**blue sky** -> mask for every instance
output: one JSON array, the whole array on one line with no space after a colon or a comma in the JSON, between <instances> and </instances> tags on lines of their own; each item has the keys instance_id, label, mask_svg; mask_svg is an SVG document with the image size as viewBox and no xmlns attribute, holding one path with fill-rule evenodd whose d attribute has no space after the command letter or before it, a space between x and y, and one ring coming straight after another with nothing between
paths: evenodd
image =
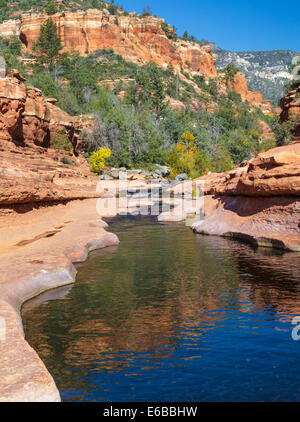
<instances>
[{"instance_id":1,"label":"blue sky","mask_svg":"<svg viewBox=\"0 0 300 422\"><path fill-rule=\"evenodd\" d=\"M222 48L234 51L288 49L300 52L300 0L281 1L275 0L242 0L238 1L222 0L190 0L186 1L180 0L115 0L116 4L123 5L125 10L141 12L145 6L149 5L153 13L163 18L170 24L175 26L180 36L186 30L198 39L208 39L216 43Z\"/></svg>"}]
</instances>

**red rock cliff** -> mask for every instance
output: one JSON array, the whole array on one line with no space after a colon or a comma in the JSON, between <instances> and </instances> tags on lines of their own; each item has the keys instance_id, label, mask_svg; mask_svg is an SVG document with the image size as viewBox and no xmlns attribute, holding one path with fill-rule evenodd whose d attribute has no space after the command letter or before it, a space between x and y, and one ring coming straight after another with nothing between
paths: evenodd
<instances>
[{"instance_id":1,"label":"red rock cliff","mask_svg":"<svg viewBox=\"0 0 300 422\"><path fill-rule=\"evenodd\" d=\"M22 77L17 71L13 71L11 77L0 78L0 175L1 179L0 192L0 214L10 212L12 207L22 204L79 199L98 196L96 192L97 177L90 172L90 167L83 157L75 157L70 153L74 166L64 164L58 160L58 152L50 147L52 135L58 131L63 131L69 138L75 148L77 143L78 127L84 123L75 120L56 106L53 99L45 100L38 89L26 86Z\"/></svg>"},{"instance_id":2,"label":"red rock cliff","mask_svg":"<svg viewBox=\"0 0 300 422\"><path fill-rule=\"evenodd\" d=\"M122 55L126 60L141 64L153 61L159 66L166 68L169 64L173 65L176 71L184 70L191 74L198 74L210 77L217 77L216 65L217 55L211 53L211 48L207 45L201 46L197 43L189 42L179 39L175 41L168 38L162 27L164 20L153 16L139 17L133 14L117 16L112 15L106 10L89 9L85 11L62 12L51 15L51 19L56 23L65 51L78 50L82 55L101 49L112 49L118 54ZM0 35L9 36L15 33L19 36L27 50L31 53L33 45L40 33L40 27L50 16L43 14L24 14L20 20L8 21L0 24ZM240 94L243 101L248 101L250 105L261 108L265 114L273 113L270 101L264 101L261 92L253 92L248 89L245 76L242 72L238 72L233 78L227 82L227 89L232 90Z\"/></svg>"},{"instance_id":3,"label":"red rock cliff","mask_svg":"<svg viewBox=\"0 0 300 422\"><path fill-rule=\"evenodd\" d=\"M171 63L177 70L181 68L202 74L211 77L217 77L216 65L217 55L211 54L209 46L201 46L196 43L185 42L181 40L173 41L168 38L162 28L163 20L152 16L147 17L127 16L112 16L105 10L90 9L85 11L63 12L52 15L51 18L56 24L64 46L64 51L69 51L75 48L82 54L90 53L96 50L113 48L116 53L121 55L127 60L142 64L153 60L158 65L164 67ZM21 39L30 52L33 44L38 38L40 30L40 25L48 19L49 15L23 15L20 21L16 21L15 25L19 25L19 30L15 32L20 34ZM11 24L5 23L0 26L0 32L10 36L11 30Z\"/></svg>"},{"instance_id":4,"label":"red rock cliff","mask_svg":"<svg viewBox=\"0 0 300 422\"><path fill-rule=\"evenodd\" d=\"M0 24L0 33L2 37L9 37L15 35L19 35L20 29L20 21L16 19L11 19L13 20L4 21L4 22Z\"/></svg>"},{"instance_id":5,"label":"red rock cliff","mask_svg":"<svg viewBox=\"0 0 300 422\"><path fill-rule=\"evenodd\" d=\"M295 118L296 122L294 129L294 133L296 140L300 140L300 84L297 89L289 92L286 96L282 98L280 103L282 111L281 116L281 120L282 122Z\"/></svg>"},{"instance_id":6,"label":"red rock cliff","mask_svg":"<svg viewBox=\"0 0 300 422\"><path fill-rule=\"evenodd\" d=\"M4 142L11 142L18 146L38 146L47 148L50 147L51 135L58 131L62 131L66 133L75 148L78 134L73 118L56 106L52 100L44 100L41 91L35 88L26 86L22 77L17 71L13 71L12 77L0 78L0 144Z\"/></svg>"},{"instance_id":7,"label":"red rock cliff","mask_svg":"<svg viewBox=\"0 0 300 422\"><path fill-rule=\"evenodd\" d=\"M126 60L141 64L152 61L165 69L171 63L176 71L184 70L192 74L199 74L214 78L218 76L216 68L217 55L211 53L211 48L207 45L201 46L197 43L189 42L179 39L175 41L168 38L162 27L164 20L153 16L141 17L132 14L117 16L112 15L106 10L88 9L90 10L72 12L66 11L51 15L51 19L56 23L65 51L78 50L82 55L102 49L112 49ZM43 14L24 14L20 20L8 21L0 24L0 35L9 36L15 33L19 36L27 50L31 53L33 45L40 33L40 27L50 16ZM227 84L227 88L240 94L243 101L247 101L252 105L261 108L265 114L272 113L272 107L270 102L263 100L262 92L253 92L248 89L245 76L242 72L238 72Z\"/></svg>"},{"instance_id":8,"label":"red rock cliff","mask_svg":"<svg viewBox=\"0 0 300 422\"><path fill-rule=\"evenodd\" d=\"M227 88L239 94L244 102L247 101L250 105L261 108L262 111L266 114L272 113L272 107L271 102L267 100L263 100L263 95L261 91L250 91L248 88L245 76L243 72L238 72L231 78L227 82Z\"/></svg>"}]
</instances>

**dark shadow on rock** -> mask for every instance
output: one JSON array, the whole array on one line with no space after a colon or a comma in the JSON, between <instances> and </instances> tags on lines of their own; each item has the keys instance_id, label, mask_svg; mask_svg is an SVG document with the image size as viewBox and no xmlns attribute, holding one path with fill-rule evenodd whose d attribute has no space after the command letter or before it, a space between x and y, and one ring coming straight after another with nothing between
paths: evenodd
<instances>
[{"instance_id":1,"label":"dark shadow on rock","mask_svg":"<svg viewBox=\"0 0 300 422\"><path fill-rule=\"evenodd\" d=\"M257 197L235 196L219 196L217 195L213 197L221 202L225 210L231 211L237 214L238 216L243 217L251 216L268 210L274 207L285 207L291 205L300 201L299 197L287 197L283 196L265 197Z\"/></svg>"}]
</instances>

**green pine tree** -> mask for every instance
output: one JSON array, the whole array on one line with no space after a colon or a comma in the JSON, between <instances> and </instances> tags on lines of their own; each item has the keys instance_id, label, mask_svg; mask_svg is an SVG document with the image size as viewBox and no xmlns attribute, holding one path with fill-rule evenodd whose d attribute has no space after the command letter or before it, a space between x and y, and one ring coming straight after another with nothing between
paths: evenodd
<instances>
[{"instance_id":1,"label":"green pine tree","mask_svg":"<svg viewBox=\"0 0 300 422\"><path fill-rule=\"evenodd\" d=\"M50 71L54 71L55 76L55 65L60 56L60 52L63 47L59 36L57 33L57 27L50 17L45 23L41 25L39 38L34 44L33 49L39 61L44 64L48 66Z\"/></svg>"},{"instance_id":2,"label":"green pine tree","mask_svg":"<svg viewBox=\"0 0 300 422\"><path fill-rule=\"evenodd\" d=\"M51 15L56 13L58 12L58 8L56 4L53 0L48 0L48 3L47 1L45 8L45 12L48 14L46 15Z\"/></svg>"}]
</instances>

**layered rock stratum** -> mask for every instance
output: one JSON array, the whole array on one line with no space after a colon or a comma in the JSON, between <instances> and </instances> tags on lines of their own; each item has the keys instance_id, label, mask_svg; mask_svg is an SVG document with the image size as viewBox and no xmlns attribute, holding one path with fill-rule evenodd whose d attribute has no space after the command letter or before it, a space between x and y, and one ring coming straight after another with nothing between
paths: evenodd
<instances>
[{"instance_id":1,"label":"layered rock stratum","mask_svg":"<svg viewBox=\"0 0 300 422\"><path fill-rule=\"evenodd\" d=\"M192 75L201 75L207 78L218 78L216 66L218 56L212 52L210 45L202 45L196 42L185 41L181 39L172 37L174 29L165 24L164 20L153 16L138 16L134 14L114 16L110 14L107 10L89 9L88 10L66 11L57 13L50 16L57 26L63 47L63 51L70 52L76 49L82 56L103 49L113 49L115 53L121 55L124 59L141 65L151 61L165 69L171 64L177 73L187 72ZM50 17L45 14L23 14L20 19L6 21L0 24L0 36L8 37L14 34L19 37L26 52L31 53L34 45L40 35L40 27ZM271 103L263 100L262 93L248 90L244 74L240 73L235 79L231 89L241 95L243 101L248 101L250 105L261 108L265 114L272 113ZM174 108L181 108L181 104L175 104Z\"/></svg>"},{"instance_id":2,"label":"layered rock stratum","mask_svg":"<svg viewBox=\"0 0 300 422\"><path fill-rule=\"evenodd\" d=\"M159 66L167 67L171 63L178 72L181 68L186 69L212 77L217 77L216 65L217 55L211 53L210 46L201 46L196 43L191 44L182 40L174 41L168 38L162 27L163 20L152 16L140 17L129 15L116 17L105 10L89 9L85 11L79 10L75 12L62 12L51 15L51 19L56 23L65 51L71 51L75 49L83 55L97 50L114 48L115 53L122 55L127 60L142 64L153 60ZM28 15L24 14L20 20L8 21L0 24L0 35L9 36L14 33L19 36L27 51L31 52L34 43L39 36L41 25L50 17L45 14L36 14Z\"/></svg>"},{"instance_id":3,"label":"layered rock stratum","mask_svg":"<svg viewBox=\"0 0 300 422\"><path fill-rule=\"evenodd\" d=\"M196 222L193 226L194 232L240 238L257 246L265 246L296 251L300 251L300 141L299 137L300 105L297 100L298 89L290 92L281 102L282 108L282 120L292 117L296 119L294 130L295 138L293 142L287 145L272 149L257 156L231 171L219 174L214 173L200 179L204 181L205 203L204 211L205 217L202 221Z\"/></svg>"},{"instance_id":4,"label":"layered rock stratum","mask_svg":"<svg viewBox=\"0 0 300 422\"><path fill-rule=\"evenodd\" d=\"M8 207L44 202L63 201L73 199L82 199L96 196L97 177L90 172L90 166L82 156L75 156L78 139L79 129L82 125L79 119L73 118L56 106L53 99L45 100L39 90L25 85L24 80L16 70L11 76L0 80L0 173L1 177L0 192L0 213L8 212ZM61 160L63 153L52 148L51 140L57 132L63 132L69 139L70 143L73 147L73 151L65 154L73 161L73 166L64 164Z\"/></svg>"}]
</instances>

